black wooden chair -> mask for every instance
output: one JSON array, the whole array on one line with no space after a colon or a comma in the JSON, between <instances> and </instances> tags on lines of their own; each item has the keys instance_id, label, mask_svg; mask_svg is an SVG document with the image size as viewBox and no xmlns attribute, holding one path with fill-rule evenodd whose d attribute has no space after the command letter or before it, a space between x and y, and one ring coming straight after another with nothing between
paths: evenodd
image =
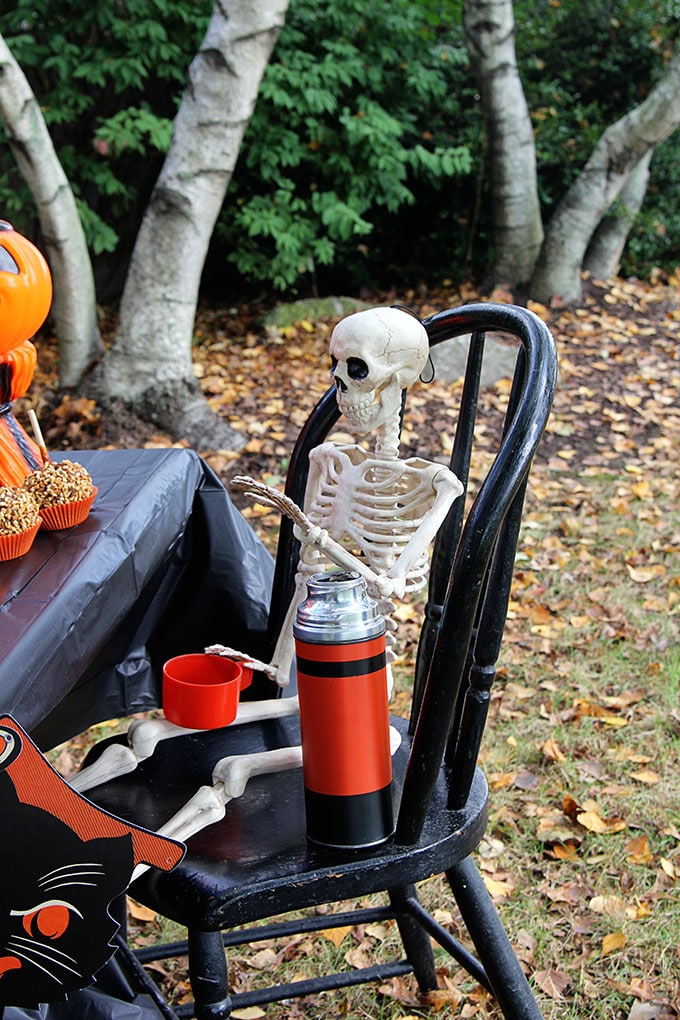
<instances>
[{"instance_id":1,"label":"black wooden chair","mask_svg":"<svg viewBox=\"0 0 680 1020\"><path fill-rule=\"evenodd\" d=\"M231 1010L414 972L421 992L437 988L432 938L496 998L507 1018L540 1018L539 1010L471 855L483 837L487 820L488 787L477 761L505 620L524 494L532 459L548 417L556 378L556 352L550 332L533 313L514 306L474 304L436 314L425 322L432 346L450 338L472 334L450 466L468 489L485 335L489 330L520 342L505 422L499 428L496 456L480 487L456 501L438 535L433 552L428 602L419 646L410 721L392 718L404 737L393 762L397 826L393 841L370 851L340 853L312 845L306 841L302 775L296 770L252 779L242 797L229 803L225 819L189 839L186 859L170 874L149 873L133 884L132 893L142 903L188 928L188 943L138 951L140 963L186 952L195 1004L175 1008L178 1016L195 1015L203 1020L229 1016ZM212 767L220 757L300 742L297 720L289 718L168 739L135 772L89 792L91 799L117 814L156 829L202 784L211 782ZM280 936L366 922L371 919L395 918L404 948L403 960L287 984L274 984L266 990L229 994L226 948ZM301 433L290 463L286 493L302 504L310 450L323 439L338 417L333 389L323 397ZM420 905L414 883L444 872L477 955L473 955ZM289 520L282 520L268 634L272 647L292 593L298 551ZM358 898L384 891L387 905L335 914L308 912L302 921L268 920L282 914ZM271 697L271 683L261 679L260 694ZM267 648L249 651L266 660Z\"/></svg>"}]
</instances>

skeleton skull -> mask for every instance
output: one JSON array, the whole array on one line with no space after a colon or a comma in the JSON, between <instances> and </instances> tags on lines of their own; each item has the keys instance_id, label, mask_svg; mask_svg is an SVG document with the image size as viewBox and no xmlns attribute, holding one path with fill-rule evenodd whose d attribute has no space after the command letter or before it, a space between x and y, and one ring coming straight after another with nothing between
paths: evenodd
<instances>
[{"instance_id":1,"label":"skeleton skull","mask_svg":"<svg viewBox=\"0 0 680 1020\"><path fill-rule=\"evenodd\" d=\"M332 365L331 372L337 388L336 395L339 407L354 432L363 435L387 423L399 410L401 402L401 391L416 381L427 363L429 344L426 330L417 318L404 310L388 307L379 307L355 313L340 321L331 334L330 349Z\"/></svg>"}]
</instances>

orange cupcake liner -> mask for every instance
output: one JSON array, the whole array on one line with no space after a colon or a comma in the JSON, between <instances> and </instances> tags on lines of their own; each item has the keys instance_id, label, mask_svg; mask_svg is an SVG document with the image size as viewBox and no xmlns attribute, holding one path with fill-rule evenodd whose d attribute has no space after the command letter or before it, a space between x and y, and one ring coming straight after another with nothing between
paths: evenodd
<instances>
[{"instance_id":1,"label":"orange cupcake liner","mask_svg":"<svg viewBox=\"0 0 680 1020\"><path fill-rule=\"evenodd\" d=\"M63 530L77 525L83 522L87 517L98 491L95 485L90 496L84 499L67 503L41 507L40 512L42 520L42 527L46 530Z\"/></svg>"},{"instance_id":2,"label":"orange cupcake liner","mask_svg":"<svg viewBox=\"0 0 680 1020\"><path fill-rule=\"evenodd\" d=\"M0 561L12 560L21 556L28 552L42 523L40 518L37 524L23 532L6 535L0 535Z\"/></svg>"}]
</instances>

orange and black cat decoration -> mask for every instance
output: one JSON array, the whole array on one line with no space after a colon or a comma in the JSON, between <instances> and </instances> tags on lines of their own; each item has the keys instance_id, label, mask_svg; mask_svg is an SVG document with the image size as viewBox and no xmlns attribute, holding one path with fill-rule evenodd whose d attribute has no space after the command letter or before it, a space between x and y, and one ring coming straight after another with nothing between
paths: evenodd
<instances>
[{"instance_id":1,"label":"orange and black cat decoration","mask_svg":"<svg viewBox=\"0 0 680 1020\"><path fill-rule=\"evenodd\" d=\"M13 718L0 716L0 808L3 823L0 844L0 1004L35 1008L39 1003L63 1000L71 991L92 984L93 977L115 952L110 942L118 927L109 912L110 903L126 889L135 867L142 862L169 871L184 855L183 845L123 821L94 806L90 801L73 791L52 767Z\"/></svg>"}]
</instances>

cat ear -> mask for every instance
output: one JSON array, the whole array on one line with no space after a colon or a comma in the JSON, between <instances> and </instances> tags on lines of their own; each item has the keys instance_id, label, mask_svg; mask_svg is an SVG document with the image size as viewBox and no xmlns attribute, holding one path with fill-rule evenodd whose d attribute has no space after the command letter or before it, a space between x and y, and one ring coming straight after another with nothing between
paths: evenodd
<instances>
[{"instance_id":1,"label":"cat ear","mask_svg":"<svg viewBox=\"0 0 680 1020\"><path fill-rule=\"evenodd\" d=\"M110 837L128 834L132 836L135 865L143 862L168 871L181 860L186 849L183 844L128 822L105 811L71 788L49 763L18 723L11 716L1 716L0 729L13 733L20 741L21 756L9 764L8 771L21 802L38 807L58 818L67 825L84 841L103 836Z\"/></svg>"}]
</instances>

